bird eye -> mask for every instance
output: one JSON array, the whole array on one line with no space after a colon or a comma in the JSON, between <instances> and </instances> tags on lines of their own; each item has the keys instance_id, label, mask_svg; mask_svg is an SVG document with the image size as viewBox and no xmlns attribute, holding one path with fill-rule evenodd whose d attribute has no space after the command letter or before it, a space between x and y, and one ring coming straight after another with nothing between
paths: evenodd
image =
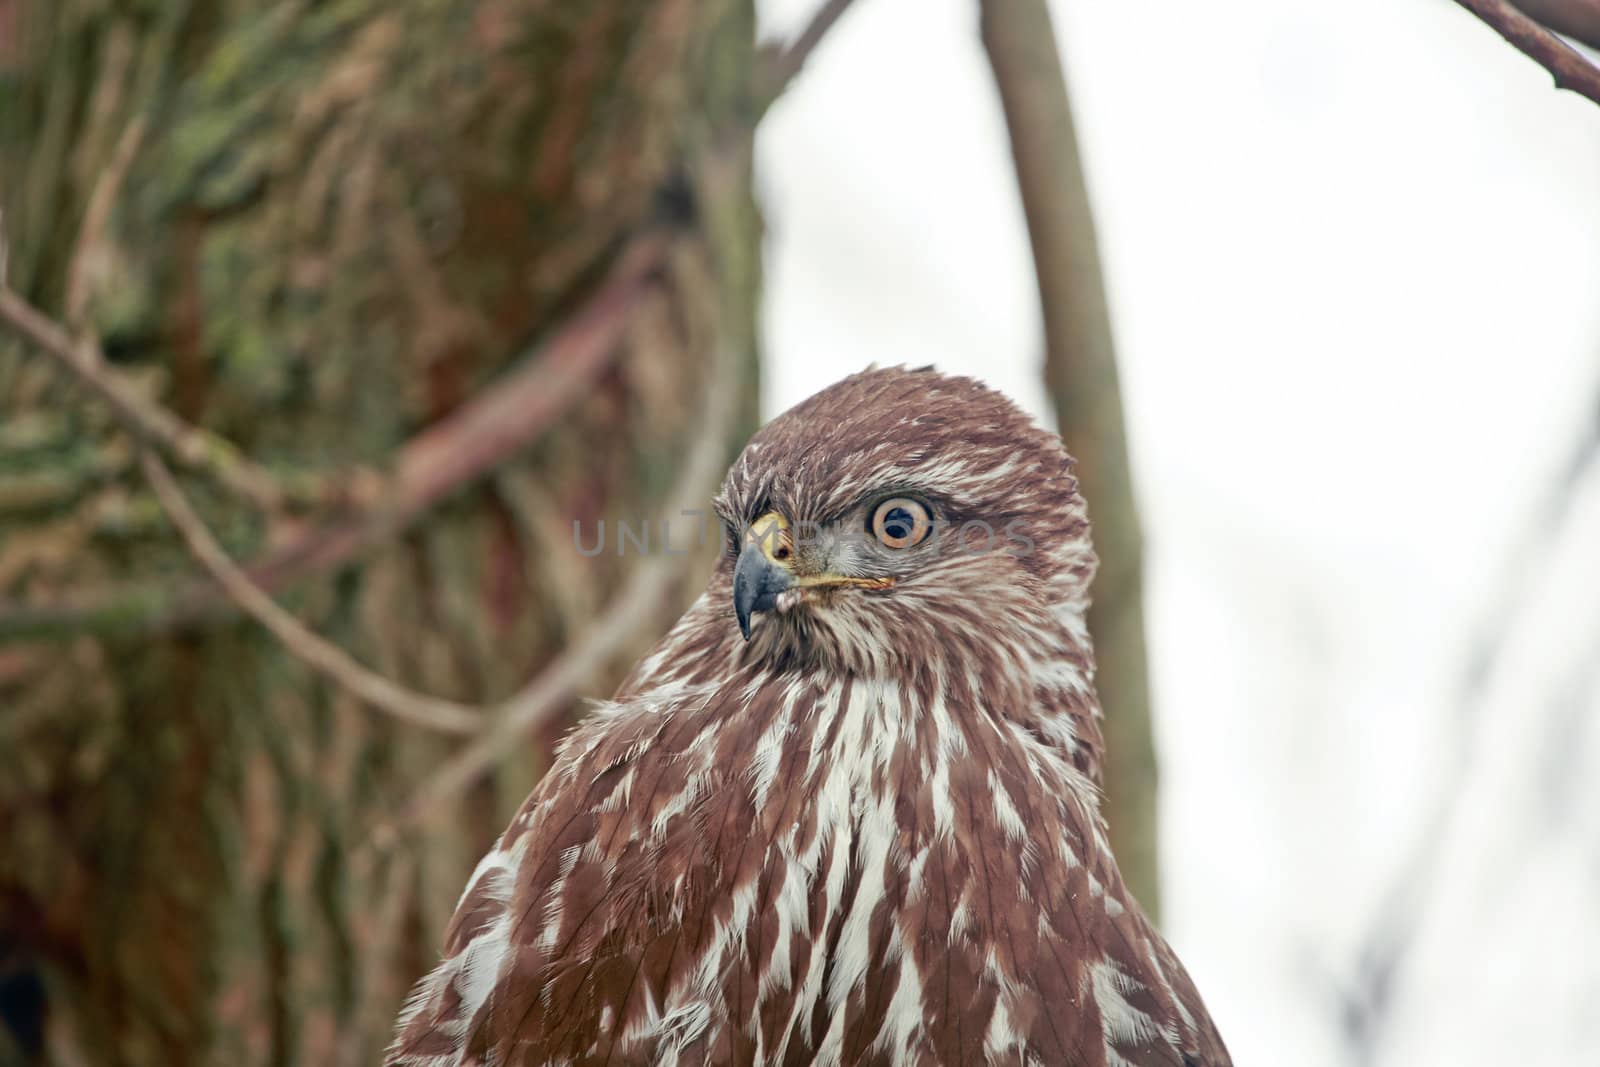
<instances>
[{"instance_id":1,"label":"bird eye","mask_svg":"<svg viewBox=\"0 0 1600 1067\"><path fill-rule=\"evenodd\" d=\"M872 519L872 532L884 546L894 549L910 548L922 542L931 528L931 518L927 508L918 501L903 496L884 501L875 509Z\"/></svg>"}]
</instances>

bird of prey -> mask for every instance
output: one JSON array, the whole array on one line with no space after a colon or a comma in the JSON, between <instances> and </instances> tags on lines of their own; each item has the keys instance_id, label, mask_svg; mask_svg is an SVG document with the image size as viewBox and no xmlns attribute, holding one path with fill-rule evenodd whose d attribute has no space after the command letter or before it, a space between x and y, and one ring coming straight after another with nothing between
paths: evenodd
<instances>
[{"instance_id":1,"label":"bird of prey","mask_svg":"<svg viewBox=\"0 0 1600 1067\"><path fill-rule=\"evenodd\" d=\"M446 935L442 962L419 983L398 1019L392 1065L814 1064L1225 1067L1231 1060L1188 974L1123 885L1099 808L1102 738L1085 613L1095 563L1084 502L1060 439L1036 426L1004 397L972 380L894 367L868 370L833 385L763 427L731 468L715 505L728 541L705 592L619 689L567 736L552 767L470 878Z\"/></svg>"}]
</instances>

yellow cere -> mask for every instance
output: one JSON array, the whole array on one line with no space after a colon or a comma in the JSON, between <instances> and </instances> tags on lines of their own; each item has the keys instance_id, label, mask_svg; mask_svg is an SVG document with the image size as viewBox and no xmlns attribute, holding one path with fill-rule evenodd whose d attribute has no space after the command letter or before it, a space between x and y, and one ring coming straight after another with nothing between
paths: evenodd
<instances>
[{"instance_id":1,"label":"yellow cere","mask_svg":"<svg viewBox=\"0 0 1600 1067\"><path fill-rule=\"evenodd\" d=\"M757 519L751 524L747 533L748 541L759 544L762 552L769 560L785 565L792 558L793 548L788 521L778 512L768 512Z\"/></svg>"}]
</instances>

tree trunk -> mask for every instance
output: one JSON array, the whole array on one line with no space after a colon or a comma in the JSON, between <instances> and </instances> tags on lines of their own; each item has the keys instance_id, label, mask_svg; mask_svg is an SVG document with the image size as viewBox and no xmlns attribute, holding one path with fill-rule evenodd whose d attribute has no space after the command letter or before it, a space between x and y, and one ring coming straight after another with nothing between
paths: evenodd
<instances>
[{"instance_id":1,"label":"tree trunk","mask_svg":"<svg viewBox=\"0 0 1600 1067\"><path fill-rule=\"evenodd\" d=\"M11 288L102 342L107 360L161 402L280 474L386 467L398 446L484 392L580 308L639 234L661 232L667 252L604 369L540 439L387 539L274 591L296 615L365 663L418 690L471 702L499 700L546 664L615 593L637 558L577 551L572 523L644 519L671 482L715 375L735 391L729 451L755 423L754 309L759 225L749 199L748 162L753 16L745 0L593 0L586 2L392 0L0 0L0 191ZM0 336L0 943L0 1063L370 1063L377 1058L404 990L433 956L465 876L543 768L563 721L504 756L489 779L390 848L373 848L370 834L460 742L393 722L314 675L261 630L225 609L175 614L164 594L198 573L138 474L137 451L100 403L18 342ZM183 485L236 560L260 559L328 517L263 513L200 476ZM588 691L600 695L701 584L710 547ZM737 368L715 368L716 352L737 352Z\"/></svg>"}]
</instances>

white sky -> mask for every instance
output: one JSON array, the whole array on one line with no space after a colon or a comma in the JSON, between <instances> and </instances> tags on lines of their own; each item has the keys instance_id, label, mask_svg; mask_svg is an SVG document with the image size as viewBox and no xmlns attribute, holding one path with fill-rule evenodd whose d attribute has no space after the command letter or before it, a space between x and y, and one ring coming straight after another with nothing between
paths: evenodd
<instances>
[{"instance_id":1,"label":"white sky","mask_svg":"<svg viewBox=\"0 0 1600 1067\"><path fill-rule=\"evenodd\" d=\"M1600 374L1600 108L1569 94L1448 0L1055 1L1055 11L1100 223L1151 562L1149 613L1163 771L1167 923L1241 1064L1344 1065L1330 991L1349 979L1359 938L1419 833L1432 796L1468 752L1466 799L1445 837L1446 887L1430 905L1378 1065L1594 1063L1600 1024L1600 685L1600 487L1590 486L1520 580L1506 577L1551 481L1595 413ZM772 414L870 361L927 363L990 380L1043 418L1038 308L1001 117L976 32L976 0L858 0L763 128L757 151L769 224L765 407ZM1478 744L1461 746L1460 684L1470 647L1507 588L1523 590L1516 638L1482 705ZM806 20L816 0L763 0L764 34L789 34Z\"/></svg>"}]
</instances>

